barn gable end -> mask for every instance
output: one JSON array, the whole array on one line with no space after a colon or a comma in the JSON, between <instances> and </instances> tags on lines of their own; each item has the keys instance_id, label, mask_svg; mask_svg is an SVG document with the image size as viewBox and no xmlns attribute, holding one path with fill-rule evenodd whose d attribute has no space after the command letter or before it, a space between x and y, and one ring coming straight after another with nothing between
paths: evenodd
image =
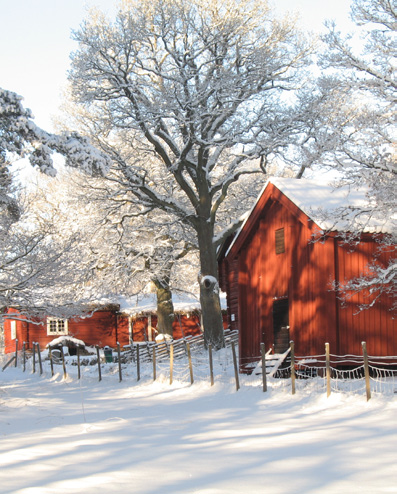
<instances>
[{"instance_id":1,"label":"barn gable end","mask_svg":"<svg viewBox=\"0 0 397 494\"><path fill-rule=\"evenodd\" d=\"M221 288L227 293L230 328L240 330L240 354L243 364L259 358L260 344L264 341L266 348L276 343L281 349L286 339L294 340L297 353L301 355L324 354L324 343L329 342L333 353L361 353L360 343L366 339L369 352L373 355L392 355L397 353L394 323L389 310L391 301L382 299L371 308L356 315L358 303L362 294L356 296L343 307L336 291L332 289L332 282L346 279L359 275L378 247L374 239L368 234L354 251L339 239L337 232L332 232L319 241L313 241L313 235L323 229L287 196L280 188L281 179L274 184L269 181L242 228L219 260ZM305 180L299 183L305 188ZM378 261L386 262L386 256Z\"/></svg>"}]
</instances>

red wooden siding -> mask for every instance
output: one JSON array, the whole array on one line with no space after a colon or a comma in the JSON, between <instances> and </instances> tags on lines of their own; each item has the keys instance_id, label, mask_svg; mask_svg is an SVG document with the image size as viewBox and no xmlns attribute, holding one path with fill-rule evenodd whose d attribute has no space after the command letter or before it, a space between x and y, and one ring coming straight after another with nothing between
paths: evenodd
<instances>
[{"instance_id":1,"label":"red wooden siding","mask_svg":"<svg viewBox=\"0 0 397 494\"><path fill-rule=\"evenodd\" d=\"M69 320L69 335L82 340L89 345L99 345L100 347L109 346L114 347L118 339L117 328L117 315L115 312L107 311L97 311L91 317L82 319L78 318Z\"/></svg>"},{"instance_id":2,"label":"red wooden siding","mask_svg":"<svg viewBox=\"0 0 397 494\"><path fill-rule=\"evenodd\" d=\"M84 341L86 345L110 346L115 347L118 341L122 344L128 344L129 340L128 333L128 320L127 325L122 320L120 325L119 317L115 311L96 311L90 317L82 318L73 318L68 320L68 336L70 336ZM47 335L47 329L46 318L33 317L28 320L25 316L19 316L21 320L17 320L17 338L19 342L19 348L24 341L27 349L31 349L33 342L38 343L43 350L49 342L58 337L58 335ZM11 340L11 333L10 329L11 323L9 319L5 319L4 323L5 345L5 352L7 353L15 351L15 341ZM19 314L15 309L8 309L8 314Z\"/></svg>"},{"instance_id":3,"label":"red wooden siding","mask_svg":"<svg viewBox=\"0 0 397 494\"><path fill-rule=\"evenodd\" d=\"M117 346L117 341L119 342L121 347L130 343L129 328L129 322L127 317L124 317L119 315L117 318L117 333L116 344ZM110 345L108 346L112 346L114 345Z\"/></svg>"},{"instance_id":4,"label":"red wooden siding","mask_svg":"<svg viewBox=\"0 0 397 494\"><path fill-rule=\"evenodd\" d=\"M173 335L174 339L179 339L183 337L190 336L195 336L201 333L200 316L198 313L194 313L190 315L182 314L177 316L173 324Z\"/></svg>"},{"instance_id":5,"label":"red wooden siding","mask_svg":"<svg viewBox=\"0 0 397 494\"><path fill-rule=\"evenodd\" d=\"M397 355L395 324L390 312L390 299L383 297L373 307L356 315L358 302L365 301L364 294L355 295L344 307L332 287L333 280L342 281L358 275L370 260L377 246L373 239L361 242L354 251L331 234L323 241L309 241L318 228L310 219L273 185L269 184L239 235L226 254L220 260L221 288L227 292L229 317L238 308L238 317L235 324L240 331L240 351L243 362L259 357L261 341L265 343L267 349L273 344L273 305L275 300L288 299L289 313L290 338L295 341L296 352L301 355L323 354L325 341L330 343L331 352L336 354L361 353L361 342L366 340L369 353L373 355ZM276 255L275 232L284 227L284 238L285 252ZM387 253L378 261L386 263Z\"/></svg>"},{"instance_id":6,"label":"red wooden siding","mask_svg":"<svg viewBox=\"0 0 397 494\"><path fill-rule=\"evenodd\" d=\"M93 313L91 317L68 319L68 336L83 340L87 346L98 345L102 347L108 346L115 348L118 341L121 347L130 343L130 326L132 330L132 339L137 342L149 340L148 327L149 321L147 316L132 318L111 310L100 310ZM20 319L16 321L16 336L21 350L23 342L26 342L26 348L31 349L33 341L39 343L43 350L49 342L58 337L58 335L47 335L47 329L46 318L32 318L28 321L14 309L8 309L8 314L14 314ZM177 339L187 336L199 335L201 331L199 312L188 314L177 314L173 324L173 338ZM15 340L11 339L11 320L6 318L4 322L5 346L5 353L15 352ZM157 316L151 315L152 339L156 337ZM228 327L227 317L225 313L224 318L224 328Z\"/></svg>"},{"instance_id":7,"label":"red wooden siding","mask_svg":"<svg viewBox=\"0 0 397 494\"><path fill-rule=\"evenodd\" d=\"M16 339L18 339L18 345L21 349L22 341L29 341L28 323L25 318L22 320L15 319L16 327ZM11 339L11 319L4 319L4 339L5 353L15 352L15 339ZM16 318L19 314L16 309L11 308L6 311L12 316L15 315Z\"/></svg>"},{"instance_id":8,"label":"red wooden siding","mask_svg":"<svg viewBox=\"0 0 397 494\"><path fill-rule=\"evenodd\" d=\"M373 355L395 355L397 346L395 322L392 318L392 314L390 310L390 301L387 297L383 297L369 309L358 312L358 304L368 304L372 299L368 292L363 291L355 295L345 303L341 305L339 312L340 316L340 340L342 348L350 348L356 352L360 351L362 341L366 341L368 352ZM338 278L340 282L350 279L363 271L376 250L378 245L374 242L367 240L357 245L354 250L338 241ZM386 266L388 256L385 252L377 261Z\"/></svg>"},{"instance_id":9,"label":"red wooden siding","mask_svg":"<svg viewBox=\"0 0 397 494\"><path fill-rule=\"evenodd\" d=\"M173 323L173 339L179 339L185 336L193 336L201 333L200 316L196 313L191 314L177 314ZM143 317L132 318L133 337L133 341L139 342L149 340L148 327L149 322L148 317L141 316ZM157 317L153 315L151 318L151 325L153 329L152 337L153 341L157 334Z\"/></svg>"}]
</instances>

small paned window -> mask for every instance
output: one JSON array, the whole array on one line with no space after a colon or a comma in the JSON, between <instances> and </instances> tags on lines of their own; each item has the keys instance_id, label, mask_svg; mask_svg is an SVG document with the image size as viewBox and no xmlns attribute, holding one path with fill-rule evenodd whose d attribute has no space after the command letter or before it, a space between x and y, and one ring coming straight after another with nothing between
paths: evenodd
<instances>
[{"instance_id":1,"label":"small paned window","mask_svg":"<svg viewBox=\"0 0 397 494\"><path fill-rule=\"evenodd\" d=\"M284 228L282 228L275 231L275 250L276 254L280 254L285 252L285 243Z\"/></svg>"},{"instance_id":2,"label":"small paned window","mask_svg":"<svg viewBox=\"0 0 397 494\"><path fill-rule=\"evenodd\" d=\"M11 335L11 339L16 339L16 322L15 320L11 320L10 323Z\"/></svg>"},{"instance_id":3,"label":"small paned window","mask_svg":"<svg viewBox=\"0 0 397 494\"><path fill-rule=\"evenodd\" d=\"M51 318L47 318L47 335L67 335L68 333L68 320L66 319Z\"/></svg>"}]
</instances>

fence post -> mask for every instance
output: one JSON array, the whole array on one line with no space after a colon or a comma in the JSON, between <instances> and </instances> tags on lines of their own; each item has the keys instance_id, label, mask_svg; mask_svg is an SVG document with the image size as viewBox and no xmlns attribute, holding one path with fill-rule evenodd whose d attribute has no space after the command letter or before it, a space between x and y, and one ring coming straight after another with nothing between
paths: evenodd
<instances>
[{"instance_id":1,"label":"fence post","mask_svg":"<svg viewBox=\"0 0 397 494\"><path fill-rule=\"evenodd\" d=\"M61 344L60 348L62 361L63 368L63 372L64 378L65 380L67 376L65 360L64 350L63 352L63 347Z\"/></svg>"},{"instance_id":2,"label":"fence post","mask_svg":"<svg viewBox=\"0 0 397 494\"><path fill-rule=\"evenodd\" d=\"M17 367L18 355L18 339L16 339L15 342L15 367Z\"/></svg>"},{"instance_id":3,"label":"fence post","mask_svg":"<svg viewBox=\"0 0 397 494\"><path fill-rule=\"evenodd\" d=\"M137 373L137 381L141 380L140 379L140 345L138 344L137 343L136 352L137 350L136 355Z\"/></svg>"},{"instance_id":4,"label":"fence post","mask_svg":"<svg viewBox=\"0 0 397 494\"><path fill-rule=\"evenodd\" d=\"M364 369L366 388L366 393L367 401L371 398L370 381L369 366L368 355L366 346L366 342L362 342L363 355L364 359Z\"/></svg>"},{"instance_id":5,"label":"fence post","mask_svg":"<svg viewBox=\"0 0 397 494\"><path fill-rule=\"evenodd\" d=\"M27 371L26 370L26 344L27 343L23 342L22 352L23 358L23 372Z\"/></svg>"},{"instance_id":6,"label":"fence post","mask_svg":"<svg viewBox=\"0 0 397 494\"><path fill-rule=\"evenodd\" d=\"M77 358L78 374L78 379L81 379L81 375L80 358L80 349L78 345L76 351Z\"/></svg>"},{"instance_id":7,"label":"fence post","mask_svg":"<svg viewBox=\"0 0 397 494\"><path fill-rule=\"evenodd\" d=\"M188 354L189 368L191 384L195 383L194 382L193 371L191 353L190 348L190 344L186 342L187 356Z\"/></svg>"},{"instance_id":8,"label":"fence post","mask_svg":"<svg viewBox=\"0 0 397 494\"><path fill-rule=\"evenodd\" d=\"M53 348L49 347L49 356L51 372L52 378L54 375L54 369L52 353L52 349Z\"/></svg>"},{"instance_id":9,"label":"fence post","mask_svg":"<svg viewBox=\"0 0 397 494\"><path fill-rule=\"evenodd\" d=\"M296 376L295 373L295 358L294 347L294 343L291 339L290 344L291 364L291 376L292 394L294 395L296 390L295 385Z\"/></svg>"},{"instance_id":10,"label":"fence post","mask_svg":"<svg viewBox=\"0 0 397 494\"><path fill-rule=\"evenodd\" d=\"M32 342L32 356L33 360L32 365L32 373L35 373L36 369L35 354L35 342Z\"/></svg>"},{"instance_id":11,"label":"fence post","mask_svg":"<svg viewBox=\"0 0 397 494\"><path fill-rule=\"evenodd\" d=\"M329 397L331 393L331 380L330 361L330 352L329 343L325 343L326 363L326 372L327 392L327 397Z\"/></svg>"},{"instance_id":12,"label":"fence post","mask_svg":"<svg viewBox=\"0 0 397 494\"><path fill-rule=\"evenodd\" d=\"M154 344L153 349L153 353L152 357L153 365L153 381L155 381L157 376L156 375L156 347Z\"/></svg>"},{"instance_id":13,"label":"fence post","mask_svg":"<svg viewBox=\"0 0 397 494\"><path fill-rule=\"evenodd\" d=\"M119 378L119 382L123 381L122 380L122 376L121 359L120 346L119 342L117 342L117 346L118 360Z\"/></svg>"},{"instance_id":14,"label":"fence post","mask_svg":"<svg viewBox=\"0 0 397 494\"><path fill-rule=\"evenodd\" d=\"M172 342L170 345L170 385L172 384L173 380L173 369L174 351L174 346Z\"/></svg>"},{"instance_id":15,"label":"fence post","mask_svg":"<svg viewBox=\"0 0 397 494\"><path fill-rule=\"evenodd\" d=\"M233 357L234 370L235 374L236 386L236 391L238 391L240 387L239 381L238 370L237 358L236 354L235 345L234 341L231 341L231 345Z\"/></svg>"},{"instance_id":16,"label":"fence post","mask_svg":"<svg viewBox=\"0 0 397 494\"><path fill-rule=\"evenodd\" d=\"M99 347L97 344L96 346L97 359L98 369L98 373L99 381L101 381L101 369L100 358Z\"/></svg>"},{"instance_id":17,"label":"fence post","mask_svg":"<svg viewBox=\"0 0 397 494\"><path fill-rule=\"evenodd\" d=\"M209 359L210 373L211 386L215 385L214 384L214 380L213 365L212 349L212 345L210 344L208 344Z\"/></svg>"},{"instance_id":18,"label":"fence post","mask_svg":"<svg viewBox=\"0 0 397 494\"><path fill-rule=\"evenodd\" d=\"M41 352L39 343L37 341L36 345L38 357L40 371L40 375L44 374L43 373L43 370L41 356Z\"/></svg>"},{"instance_id":19,"label":"fence post","mask_svg":"<svg viewBox=\"0 0 397 494\"><path fill-rule=\"evenodd\" d=\"M262 366L262 372L263 388L263 392L267 392L267 385L266 366L266 360L265 345L266 344L262 343L260 345L261 350Z\"/></svg>"}]
</instances>

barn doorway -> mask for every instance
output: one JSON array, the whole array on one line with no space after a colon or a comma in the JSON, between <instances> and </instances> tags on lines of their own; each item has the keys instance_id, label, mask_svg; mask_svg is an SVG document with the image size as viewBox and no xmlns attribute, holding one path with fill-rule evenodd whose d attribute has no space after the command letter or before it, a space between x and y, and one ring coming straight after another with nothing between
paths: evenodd
<instances>
[{"instance_id":1,"label":"barn doorway","mask_svg":"<svg viewBox=\"0 0 397 494\"><path fill-rule=\"evenodd\" d=\"M288 299L281 299L273 302L273 323L274 345L274 353L284 353L289 347L290 340L289 323L289 306Z\"/></svg>"}]
</instances>

